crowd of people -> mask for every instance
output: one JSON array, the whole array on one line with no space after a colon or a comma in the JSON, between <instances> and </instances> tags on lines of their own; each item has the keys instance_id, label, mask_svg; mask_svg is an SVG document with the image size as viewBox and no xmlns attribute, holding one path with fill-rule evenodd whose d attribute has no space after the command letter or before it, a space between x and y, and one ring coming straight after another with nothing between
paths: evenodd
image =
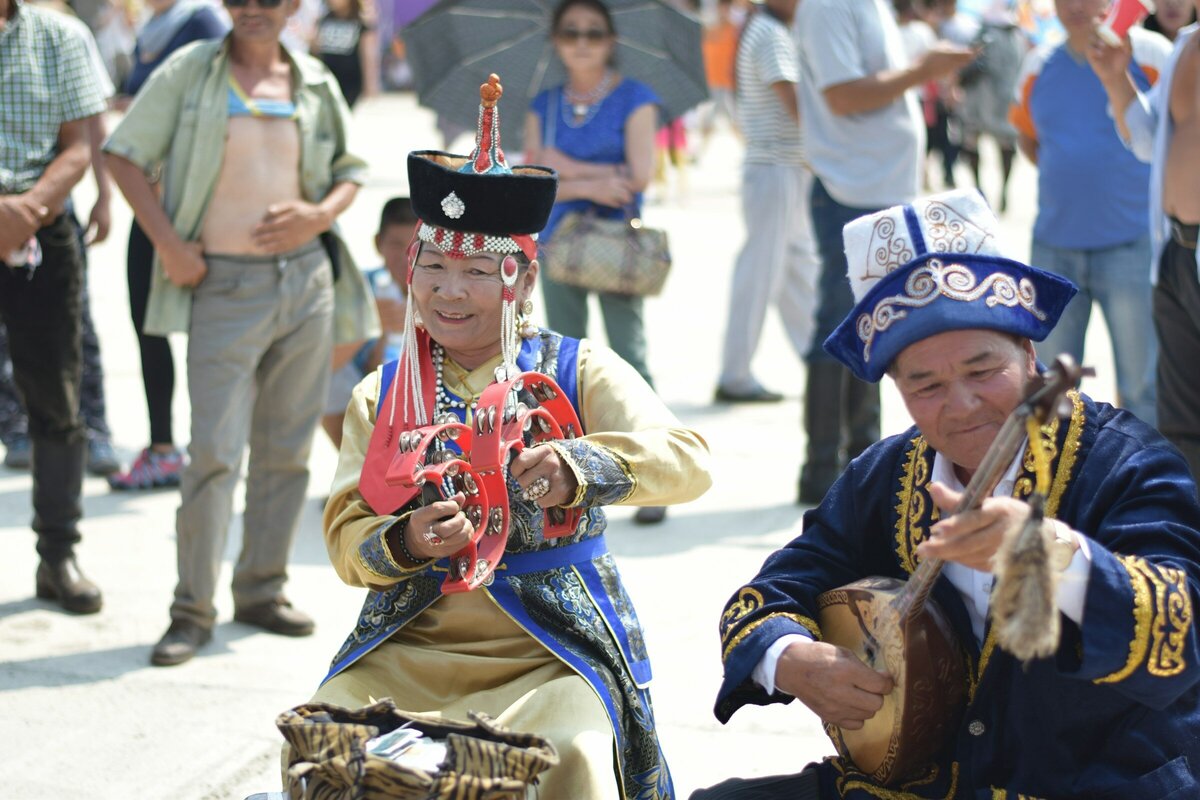
<instances>
[{"instance_id":1,"label":"crowd of people","mask_svg":"<svg viewBox=\"0 0 1200 800\"><path fill-rule=\"evenodd\" d=\"M1192 607L1200 598L1200 387L1189 368L1200 345L1199 42L1191 6L1162 0L1153 19L1111 43L1096 33L1107 0L1055 0L1062 37L1034 44L1015 1L996 0L973 17L946 0L716 0L703 44L713 101L691 121L662 119L654 81L622 74L614 16L604 0L560 0L546 24L565 79L533 96L523 114L523 157L511 165L500 144L501 81L483 84L473 151L409 153L409 193L383 205L374 242L383 265L361 271L337 223L363 185L368 165L351 149L352 107L382 88L381 48L370 7L357 0L331 0L295 42L302 0L154 0L132 39L127 10L77 9L46 8L31 0L0 0L0 123L9 141L0 164L0 432L7 467L31 470L37 596L76 614L99 613L104 595L77 564L84 471L105 475L117 492L179 487L177 582L168 627L148 656L156 667L187 663L212 639L221 562L247 449L245 535L232 575L233 619L282 636L309 636L315 623L286 596L288 561L309 484L309 450L320 427L340 451L323 533L335 572L367 597L313 702L356 708L388 695L402 709L460 718L475 710L550 739L561 758L539 784L548 797L667 799L676 796L654 722L646 642L604 538L606 505L638 506L634 521L653 524L709 488L708 446L658 399L649 367L643 296L554 279L566 219L637 219L663 151L694 121L697 157L723 111L745 148L740 195L746 239L733 265L715 403L773 403L784 399L750 370L771 307L805 369L798 503L806 508L801 533L733 593L719 621L725 677L714 708L722 723L742 707L798 700L835 731L856 731L891 706L908 676L893 647L872 664L821 629L827 593L876 575L903 581L931 562L945 570L934 591L969 673L965 706L921 768L903 775L906 797L1185 797L1200 789L1200 648ZM118 464L106 418L101 350L87 309L86 252L108 236L114 187L134 211L127 249L129 307L139 350L151 439L129 467ZM990 483L978 486L1003 425L1060 352L1081 361L1091 310L1098 303L1112 335L1118 402L1100 403L1072 389L1066 419L1036 427ZM1028 262L1015 259L983 194L972 188L923 197L937 149L943 190L958 184L957 159L978 188L982 140L1000 152L999 214L1009 207L1009 177L1018 151L1038 168L1037 215ZM727 781L694 797L883 798L896 789L840 746L838 756L793 775ZM994 604L1016 578L1014 549L1031 529L1038 544L1027 558L1057 631L1044 658L1021 657L996 629ZM185 456L174 431L172 334L185 334L190 428ZM893 379L915 426L881 441L879 380ZM499 416L504 435L498 471L471 467ZM98 200L83 224L70 194L91 168ZM433 481L394 475L420 440L419 471L454 462ZM887 639L887 612L860 608L868 634ZM601 310L608 347L587 337L592 296ZM552 389L521 386L521 372L542 373ZM550 414L564 437L538 438ZM539 291L547 328L531 321Z\"/></svg>"}]
</instances>

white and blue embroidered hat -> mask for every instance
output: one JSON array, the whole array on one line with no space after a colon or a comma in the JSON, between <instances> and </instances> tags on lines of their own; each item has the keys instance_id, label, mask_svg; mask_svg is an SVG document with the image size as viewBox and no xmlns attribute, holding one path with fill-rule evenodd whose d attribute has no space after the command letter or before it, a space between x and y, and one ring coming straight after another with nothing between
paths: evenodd
<instances>
[{"instance_id":1,"label":"white and blue embroidered hat","mask_svg":"<svg viewBox=\"0 0 1200 800\"><path fill-rule=\"evenodd\" d=\"M1068 280L1004 256L998 242L999 222L976 189L933 195L854 220L843 229L849 280L857 305L824 343L824 349L851 369L861 379L872 382L880 380L895 357L910 344L949 330L986 329L1004 331L1041 342L1051 331L1077 288Z\"/></svg>"}]
</instances>

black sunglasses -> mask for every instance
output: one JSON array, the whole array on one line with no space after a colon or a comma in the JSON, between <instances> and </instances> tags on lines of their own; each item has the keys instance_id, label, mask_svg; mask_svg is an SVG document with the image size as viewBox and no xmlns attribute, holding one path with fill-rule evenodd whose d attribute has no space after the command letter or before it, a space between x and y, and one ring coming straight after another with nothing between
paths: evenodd
<instances>
[{"instance_id":1,"label":"black sunglasses","mask_svg":"<svg viewBox=\"0 0 1200 800\"><path fill-rule=\"evenodd\" d=\"M556 32L556 37L565 41L574 41L585 40L591 43L598 43L610 37L610 34L606 31L601 29L595 28L582 31L574 28L566 28Z\"/></svg>"},{"instance_id":2,"label":"black sunglasses","mask_svg":"<svg viewBox=\"0 0 1200 800\"><path fill-rule=\"evenodd\" d=\"M260 8L269 9L279 7L285 0L253 0ZM224 5L229 8L242 8L248 6L251 0L223 0Z\"/></svg>"}]
</instances>

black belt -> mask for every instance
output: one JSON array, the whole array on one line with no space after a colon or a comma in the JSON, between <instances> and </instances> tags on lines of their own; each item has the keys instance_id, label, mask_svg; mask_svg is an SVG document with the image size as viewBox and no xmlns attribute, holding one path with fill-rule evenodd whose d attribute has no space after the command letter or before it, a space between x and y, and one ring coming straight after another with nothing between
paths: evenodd
<instances>
[{"instance_id":1,"label":"black belt","mask_svg":"<svg viewBox=\"0 0 1200 800\"><path fill-rule=\"evenodd\" d=\"M1171 216L1169 220L1172 240L1182 247L1194 250L1197 248L1197 243L1200 238L1200 224L1189 224L1183 223Z\"/></svg>"}]
</instances>

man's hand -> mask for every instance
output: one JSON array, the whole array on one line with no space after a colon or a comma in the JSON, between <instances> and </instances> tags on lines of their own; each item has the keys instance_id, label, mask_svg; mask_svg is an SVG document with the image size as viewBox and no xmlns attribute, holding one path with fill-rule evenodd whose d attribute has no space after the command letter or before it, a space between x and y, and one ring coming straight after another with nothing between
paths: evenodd
<instances>
[{"instance_id":1,"label":"man's hand","mask_svg":"<svg viewBox=\"0 0 1200 800\"><path fill-rule=\"evenodd\" d=\"M1093 34L1086 55L1089 63L1102 84L1107 87L1115 85L1124 81L1132 59L1132 48L1127 34L1118 46L1113 46L1098 34Z\"/></svg>"},{"instance_id":2,"label":"man's hand","mask_svg":"<svg viewBox=\"0 0 1200 800\"><path fill-rule=\"evenodd\" d=\"M49 209L37 203L24 194L0 196L0 258L4 258L10 253L25 244L42 226L49 216Z\"/></svg>"},{"instance_id":3,"label":"man's hand","mask_svg":"<svg viewBox=\"0 0 1200 800\"><path fill-rule=\"evenodd\" d=\"M273 255L289 252L306 244L330 228L332 221L326 212L316 205L300 199L271 205L262 219L252 231L252 238L256 246L266 254Z\"/></svg>"},{"instance_id":4,"label":"man's hand","mask_svg":"<svg viewBox=\"0 0 1200 800\"><path fill-rule=\"evenodd\" d=\"M536 504L543 508L565 506L573 501L578 487L578 483L574 473L553 447L543 445L525 449L512 460L509 468L510 474L523 490L528 490L538 479L545 479L548 483L548 490L535 499Z\"/></svg>"},{"instance_id":5,"label":"man's hand","mask_svg":"<svg viewBox=\"0 0 1200 800\"><path fill-rule=\"evenodd\" d=\"M891 677L868 667L847 649L826 642L793 642L784 652L776 664L775 685L777 690L796 697L825 722L849 730L859 730L882 706L884 697L892 691L894 684Z\"/></svg>"},{"instance_id":6,"label":"man's hand","mask_svg":"<svg viewBox=\"0 0 1200 800\"><path fill-rule=\"evenodd\" d=\"M180 242L178 246L166 248L159 251L165 273L168 279L177 286L187 288L196 286L203 281L207 273L207 266L203 258L203 246L197 242Z\"/></svg>"},{"instance_id":7,"label":"man's hand","mask_svg":"<svg viewBox=\"0 0 1200 800\"><path fill-rule=\"evenodd\" d=\"M942 519L930 529L931 538L918 545L918 554L923 558L936 558L957 563L984 572L992 572L992 558L1010 531L1015 532L1028 520L1030 509L1025 502L1010 497L989 497L976 509ZM945 513L953 512L963 493L953 491L935 481L930 486L930 494L936 505Z\"/></svg>"},{"instance_id":8,"label":"man's hand","mask_svg":"<svg viewBox=\"0 0 1200 800\"><path fill-rule=\"evenodd\" d=\"M923 82L938 80L951 76L975 60L980 55L980 50L973 48L965 47L944 41L939 41L917 59L914 67L923 78Z\"/></svg>"},{"instance_id":9,"label":"man's hand","mask_svg":"<svg viewBox=\"0 0 1200 800\"><path fill-rule=\"evenodd\" d=\"M110 231L111 221L110 199L108 195L99 195L91 210L85 236L85 244L90 245L101 243L106 240Z\"/></svg>"}]
</instances>

